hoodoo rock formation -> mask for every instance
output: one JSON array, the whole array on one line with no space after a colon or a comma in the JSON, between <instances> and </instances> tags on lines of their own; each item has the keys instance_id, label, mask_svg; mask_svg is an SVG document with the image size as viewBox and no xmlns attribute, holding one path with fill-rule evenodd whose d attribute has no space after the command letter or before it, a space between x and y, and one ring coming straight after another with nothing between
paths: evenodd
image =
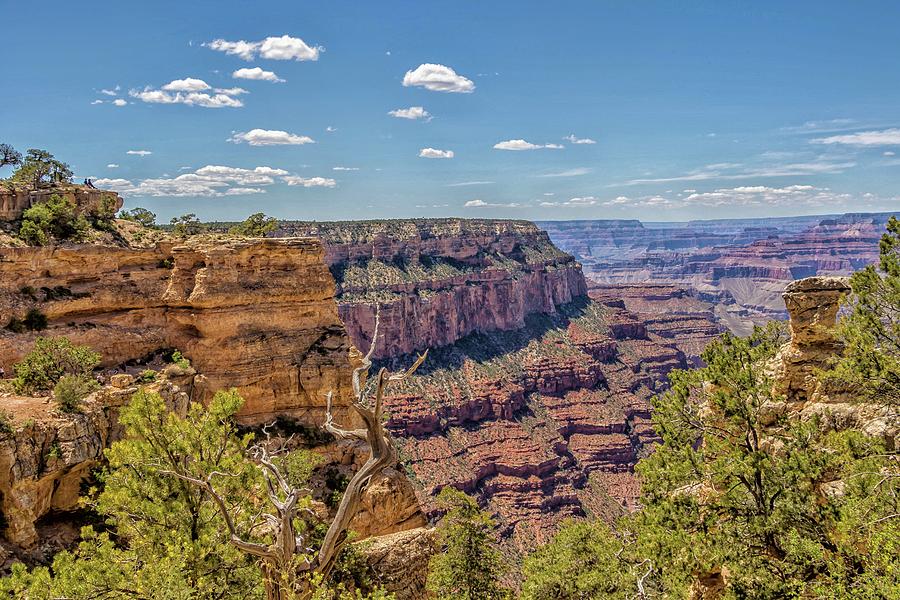
<instances>
[{"instance_id":1,"label":"hoodoo rock formation","mask_svg":"<svg viewBox=\"0 0 900 600\"><path fill-rule=\"evenodd\" d=\"M790 316L791 341L780 350L775 359L775 391L784 398L784 405L770 407L768 412L773 415L781 414L794 415L802 419L817 418L822 427L828 429L843 429L851 427L883 440L888 448L897 448L900 425L896 411L888 406L869 403L859 397L859 391L833 380L821 378L821 374L842 351L843 347L834 330L841 299L851 291L847 279L839 277L811 277L791 283L784 291L784 301Z\"/></svg>"},{"instance_id":2,"label":"hoodoo rock formation","mask_svg":"<svg viewBox=\"0 0 900 600\"><path fill-rule=\"evenodd\" d=\"M324 415L325 393L334 390L337 405L346 405L351 366L348 357L349 343L334 302L332 277L323 261L322 245L314 239L232 239L162 243L147 249L83 245L79 246L0 248L0 325L22 317L30 310L38 310L49 319L46 331L16 333L8 329L0 330L0 366L8 372L40 335L66 336L74 342L89 345L102 355L105 368L142 359L162 349L178 349L190 360L200 374L189 388L193 399L203 400L219 389L236 387L247 400L240 418L255 424L282 414L319 423Z\"/></svg>"}]
</instances>

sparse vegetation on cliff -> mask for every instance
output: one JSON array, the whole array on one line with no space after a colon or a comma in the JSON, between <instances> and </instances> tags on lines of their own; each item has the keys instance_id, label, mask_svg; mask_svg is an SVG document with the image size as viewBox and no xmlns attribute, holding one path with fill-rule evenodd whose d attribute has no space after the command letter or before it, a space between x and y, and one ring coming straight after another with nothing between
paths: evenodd
<instances>
[{"instance_id":1,"label":"sparse vegetation on cliff","mask_svg":"<svg viewBox=\"0 0 900 600\"><path fill-rule=\"evenodd\" d=\"M267 217L264 213L260 212L251 215L242 222L232 227L227 231L231 234L252 237L264 237L275 230L278 225L278 221L273 217Z\"/></svg>"},{"instance_id":2,"label":"sparse vegetation on cliff","mask_svg":"<svg viewBox=\"0 0 900 600\"><path fill-rule=\"evenodd\" d=\"M24 211L18 235L26 243L34 245L46 245L53 240L83 240L90 227L90 222L82 215L78 214L74 204L61 195L53 194L47 202L35 205Z\"/></svg>"},{"instance_id":3,"label":"sparse vegetation on cliff","mask_svg":"<svg viewBox=\"0 0 900 600\"><path fill-rule=\"evenodd\" d=\"M73 173L69 165L57 159L49 151L38 149L29 149L21 163L6 163L10 164L20 164L19 168L14 172L11 178L14 182L27 184L33 188L54 184L71 182Z\"/></svg>"},{"instance_id":4,"label":"sparse vegetation on cliff","mask_svg":"<svg viewBox=\"0 0 900 600\"><path fill-rule=\"evenodd\" d=\"M88 347L76 345L66 338L40 337L35 340L34 348L14 367L15 377L12 382L17 393L28 394L41 391L50 391L65 374L80 377L89 377L94 368L99 364L101 356Z\"/></svg>"}]
</instances>

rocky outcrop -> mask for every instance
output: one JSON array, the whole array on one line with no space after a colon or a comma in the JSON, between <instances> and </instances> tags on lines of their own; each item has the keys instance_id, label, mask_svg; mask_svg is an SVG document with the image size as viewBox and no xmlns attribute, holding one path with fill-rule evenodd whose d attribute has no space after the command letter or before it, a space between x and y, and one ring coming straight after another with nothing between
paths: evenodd
<instances>
[{"instance_id":1,"label":"rocky outcrop","mask_svg":"<svg viewBox=\"0 0 900 600\"><path fill-rule=\"evenodd\" d=\"M6 185L0 186L0 223L15 221L21 218L24 211L33 206L47 201L53 195L58 195L63 197L75 207L78 214L94 214L100 212L106 212L113 215L123 207L123 200L116 192L100 190L81 185L65 184L46 188L34 189L23 186Z\"/></svg>"},{"instance_id":2,"label":"rocky outcrop","mask_svg":"<svg viewBox=\"0 0 900 600\"><path fill-rule=\"evenodd\" d=\"M426 586L428 562L437 549L434 529L416 528L363 541L359 545L367 564L375 576L375 583L400 600L414 600L426 597Z\"/></svg>"},{"instance_id":3,"label":"rocky outcrop","mask_svg":"<svg viewBox=\"0 0 900 600\"><path fill-rule=\"evenodd\" d=\"M283 223L279 234L318 236L325 245L326 260L335 276L340 315L352 340L361 347L368 347L377 304L385 340L376 349L376 358L385 358L450 344L471 333L522 328L529 314L555 312L555 307L587 293L580 265L573 258L555 248L546 234L530 222L450 219L421 220L338 223Z\"/></svg>"},{"instance_id":4,"label":"rocky outcrop","mask_svg":"<svg viewBox=\"0 0 900 600\"><path fill-rule=\"evenodd\" d=\"M783 295L790 318L791 341L779 354L780 367L778 372L776 390L792 403L805 403L811 400L818 384L817 372L828 367L828 362L840 353L841 347L834 335L834 328L841 298L851 291L846 278L830 277L811 277L796 281L787 286Z\"/></svg>"},{"instance_id":5,"label":"rocky outcrop","mask_svg":"<svg viewBox=\"0 0 900 600\"><path fill-rule=\"evenodd\" d=\"M774 390L784 401L768 408L767 413L773 415L791 415L804 419L816 418L824 429L856 429L883 440L889 448L897 448L900 425L896 411L890 407L866 402L858 396L858 391L839 382L820 378L821 371L828 369L835 358L839 357L843 347L834 330L841 299L851 291L847 279L835 277L813 277L793 282L785 289L784 300L790 315L791 341L780 350L774 361L775 382Z\"/></svg>"},{"instance_id":6,"label":"rocky outcrop","mask_svg":"<svg viewBox=\"0 0 900 600\"><path fill-rule=\"evenodd\" d=\"M9 395L1 398L4 410L15 415L20 424L13 434L0 440L0 508L6 521L5 538L14 544L23 547L32 547L38 539L36 525L41 517L51 512L69 511L77 507L81 484L102 459L104 448L121 437L122 432L117 420L119 412L137 389L126 385L122 387L107 387L87 398L80 413L61 414L51 410L49 399L20 397ZM167 379L148 387L160 394L172 410L180 414L186 414L189 396L178 386Z\"/></svg>"},{"instance_id":7,"label":"rocky outcrop","mask_svg":"<svg viewBox=\"0 0 900 600\"><path fill-rule=\"evenodd\" d=\"M349 389L349 342L337 312L332 276L324 263L322 245L314 239L247 239L213 240L192 238L184 243L160 243L149 249L91 246L0 248L0 325L24 316L28 310L38 310L49 319L46 331L17 333L8 329L0 330L0 364L8 373L39 335L68 336L73 342L89 345L102 355L104 368L142 359L161 349L179 349L201 373L189 388L193 399L203 400L219 389L237 387L246 400L240 416L244 422L258 423L282 414L318 423L323 416L326 392L335 391L335 405L346 406Z\"/></svg>"}]
</instances>

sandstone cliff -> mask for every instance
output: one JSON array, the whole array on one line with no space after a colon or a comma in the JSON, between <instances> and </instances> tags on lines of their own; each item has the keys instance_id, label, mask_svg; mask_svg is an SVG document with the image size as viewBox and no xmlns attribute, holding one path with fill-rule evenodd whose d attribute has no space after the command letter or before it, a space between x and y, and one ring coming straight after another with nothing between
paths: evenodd
<instances>
[{"instance_id":1,"label":"sandstone cliff","mask_svg":"<svg viewBox=\"0 0 900 600\"><path fill-rule=\"evenodd\" d=\"M324 261L321 243L311 239L274 239L210 240L192 239L181 243L166 242L144 249L91 245L48 247L0 248L0 326L34 308L46 315L50 324L46 331L17 333L0 329L0 364L8 373L39 335L65 336L102 354L105 368L143 359L162 349L179 348L200 373L189 390L194 399L204 400L217 390L236 386L247 401L241 415L244 421L257 423L281 414L317 422L322 417L326 392L334 390L337 404L345 404L349 386L349 342L339 317L333 295L334 283Z\"/></svg>"}]
</instances>

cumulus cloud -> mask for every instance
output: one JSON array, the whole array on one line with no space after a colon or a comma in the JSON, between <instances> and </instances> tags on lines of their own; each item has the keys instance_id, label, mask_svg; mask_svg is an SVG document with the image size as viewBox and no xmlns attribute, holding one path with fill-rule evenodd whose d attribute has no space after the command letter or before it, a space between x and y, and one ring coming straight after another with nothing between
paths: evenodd
<instances>
[{"instance_id":1,"label":"cumulus cloud","mask_svg":"<svg viewBox=\"0 0 900 600\"><path fill-rule=\"evenodd\" d=\"M246 143L252 146L295 145L300 145L316 143L311 137L303 135L294 134L280 130L266 130L257 128L246 132L237 132L232 137L227 140L233 143Z\"/></svg>"},{"instance_id":2,"label":"cumulus cloud","mask_svg":"<svg viewBox=\"0 0 900 600\"><path fill-rule=\"evenodd\" d=\"M208 90L209 86L200 80L185 79L172 81L161 89L155 89L146 86L143 90L130 90L129 95L145 103L166 104L182 104L207 108L221 108L226 107L237 108L243 106L243 101L233 97L233 95L247 92L241 88L234 88L230 90L216 90L212 93L196 91L173 91L179 88L197 87L201 84L206 85Z\"/></svg>"},{"instance_id":3,"label":"cumulus cloud","mask_svg":"<svg viewBox=\"0 0 900 600\"><path fill-rule=\"evenodd\" d=\"M191 172L172 177L148 178L135 183L126 179L95 179L95 186L116 191L124 195L158 197L218 197L266 193L264 187L274 184L278 179L290 185L288 179L292 177L286 170L263 166L251 169L217 165L207 165Z\"/></svg>"},{"instance_id":4,"label":"cumulus cloud","mask_svg":"<svg viewBox=\"0 0 900 600\"><path fill-rule=\"evenodd\" d=\"M119 98L118 98L114 100L113 99L112 104L118 107L124 106L128 104L126 100Z\"/></svg>"},{"instance_id":5,"label":"cumulus cloud","mask_svg":"<svg viewBox=\"0 0 900 600\"><path fill-rule=\"evenodd\" d=\"M562 139L568 140L570 143L578 145L587 145L596 144L597 142L590 138L578 138L573 134L571 134Z\"/></svg>"},{"instance_id":6,"label":"cumulus cloud","mask_svg":"<svg viewBox=\"0 0 900 600\"><path fill-rule=\"evenodd\" d=\"M451 150L441 150L428 147L426 148L422 148L417 156L424 158L439 159L450 159L454 157L454 152Z\"/></svg>"},{"instance_id":7,"label":"cumulus cloud","mask_svg":"<svg viewBox=\"0 0 900 600\"><path fill-rule=\"evenodd\" d=\"M327 126L326 128L326 132L331 133L338 131L336 130L338 129L332 126Z\"/></svg>"},{"instance_id":8,"label":"cumulus cloud","mask_svg":"<svg viewBox=\"0 0 900 600\"><path fill-rule=\"evenodd\" d=\"M152 154L152 151L144 150L128 150L125 154L132 155L142 156L147 156Z\"/></svg>"},{"instance_id":9,"label":"cumulus cloud","mask_svg":"<svg viewBox=\"0 0 900 600\"><path fill-rule=\"evenodd\" d=\"M900 145L900 128L889 128L891 129L864 131L850 134L836 135L823 138L818 138L811 140L811 143L831 145L836 144L847 145L857 147L888 146Z\"/></svg>"},{"instance_id":10,"label":"cumulus cloud","mask_svg":"<svg viewBox=\"0 0 900 600\"><path fill-rule=\"evenodd\" d=\"M113 163L109 163L111 164L107 164L106 167L111 169L114 168L118 168L119 166L120 165Z\"/></svg>"},{"instance_id":11,"label":"cumulus cloud","mask_svg":"<svg viewBox=\"0 0 900 600\"><path fill-rule=\"evenodd\" d=\"M422 87L428 90L452 93L470 93L474 91L475 87L474 83L466 77L458 74L451 68L440 64L424 63L419 65L416 69L407 71L401 84L405 87Z\"/></svg>"},{"instance_id":12,"label":"cumulus cloud","mask_svg":"<svg viewBox=\"0 0 900 600\"><path fill-rule=\"evenodd\" d=\"M194 92L207 90L212 87L203 80L188 77L184 79L176 79L167 84L163 85L161 89L168 91L183 92Z\"/></svg>"},{"instance_id":13,"label":"cumulus cloud","mask_svg":"<svg viewBox=\"0 0 900 600\"><path fill-rule=\"evenodd\" d=\"M463 206L466 208L513 208L522 206L520 203L490 203L480 199L475 199L466 202Z\"/></svg>"},{"instance_id":14,"label":"cumulus cloud","mask_svg":"<svg viewBox=\"0 0 900 600\"><path fill-rule=\"evenodd\" d=\"M96 99L91 102L92 105L104 104L104 101L100 99Z\"/></svg>"},{"instance_id":15,"label":"cumulus cloud","mask_svg":"<svg viewBox=\"0 0 900 600\"><path fill-rule=\"evenodd\" d=\"M100 93L108 96L116 96L121 88L118 85L114 87L116 88L110 89L102 89L101 88Z\"/></svg>"},{"instance_id":16,"label":"cumulus cloud","mask_svg":"<svg viewBox=\"0 0 900 600\"><path fill-rule=\"evenodd\" d=\"M884 153L883 151L883 156L890 157L895 156L895 152L893 151L885 151Z\"/></svg>"},{"instance_id":17,"label":"cumulus cloud","mask_svg":"<svg viewBox=\"0 0 900 600\"><path fill-rule=\"evenodd\" d=\"M276 83L285 82L285 80L278 77L274 72L265 70L259 67L255 67L251 68L242 68L237 70L232 73L232 77L238 79L265 81Z\"/></svg>"},{"instance_id":18,"label":"cumulus cloud","mask_svg":"<svg viewBox=\"0 0 900 600\"><path fill-rule=\"evenodd\" d=\"M492 147L495 149L513 151L520 151L542 149L562 149L563 145L553 144L535 144L522 139L513 139L499 142Z\"/></svg>"},{"instance_id":19,"label":"cumulus cloud","mask_svg":"<svg viewBox=\"0 0 900 600\"><path fill-rule=\"evenodd\" d=\"M388 115L398 118L413 120L418 120L423 119L430 120L432 117L429 112L420 106L412 106L408 108L397 109L389 111Z\"/></svg>"},{"instance_id":20,"label":"cumulus cloud","mask_svg":"<svg viewBox=\"0 0 900 600\"><path fill-rule=\"evenodd\" d=\"M257 56L268 59L279 60L317 61L324 48L317 46L310 46L300 38L284 35L279 37L270 36L261 41L249 42L242 40L233 42L222 39L217 39L202 45L214 50L224 52L230 55L235 55L247 61L252 60Z\"/></svg>"},{"instance_id":21,"label":"cumulus cloud","mask_svg":"<svg viewBox=\"0 0 900 600\"><path fill-rule=\"evenodd\" d=\"M282 179L290 186L301 186L306 188L315 187L325 187L332 188L336 186L336 182L333 178L315 177L306 178L298 176L287 176Z\"/></svg>"}]
</instances>

